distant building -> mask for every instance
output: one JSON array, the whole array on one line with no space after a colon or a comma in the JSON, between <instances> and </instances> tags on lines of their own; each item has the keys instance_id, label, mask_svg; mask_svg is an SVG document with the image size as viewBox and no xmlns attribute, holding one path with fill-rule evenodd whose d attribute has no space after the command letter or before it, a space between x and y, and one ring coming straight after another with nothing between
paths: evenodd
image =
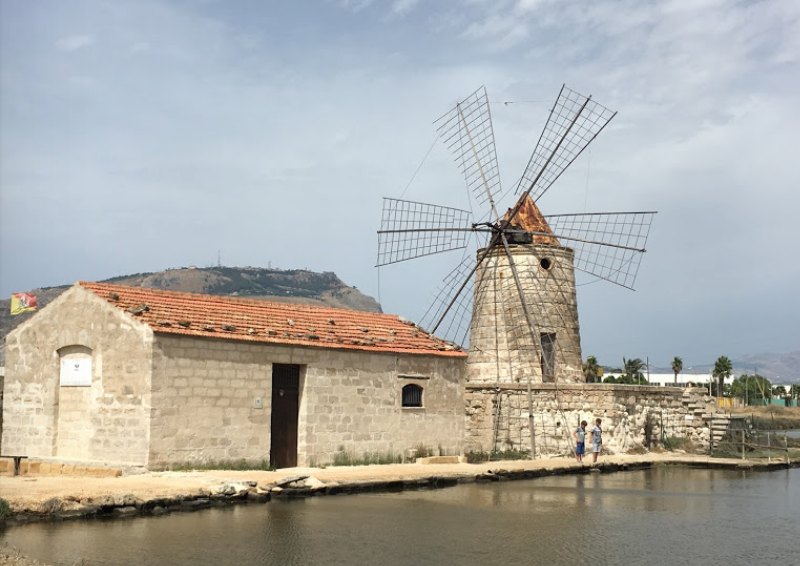
<instances>
[{"instance_id":1,"label":"distant building","mask_svg":"<svg viewBox=\"0 0 800 566\"><path fill-rule=\"evenodd\" d=\"M710 373L686 373L680 372L677 377L677 385L683 387L691 385L698 387L707 387L711 382L716 383L718 379L713 377ZM643 373L649 385L656 386L672 386L676 384L675 373ZM608 372L603 375L604 379L610 376L617 378L624 373ZM728 385L732 384L735 378L733 375L724 379L724 383Z\"/></svg>"},{"instance_id":2,"label":"distant building","mask_svg":"<svg viewBox=\"0 0 800 566\"><path fill-rule=\"evenodd\" d=\"M94 283L78 283L7 336L2 440L3 452L39 458L163 468L170 465L245 460L256 463L268 459L277 467L330 463L342 450L356 457L377 453L403 454L418 445L456 455L462 452L465 430L463 402L465 353L396 316L380 314Z\"/></svg>"}]
</instances>

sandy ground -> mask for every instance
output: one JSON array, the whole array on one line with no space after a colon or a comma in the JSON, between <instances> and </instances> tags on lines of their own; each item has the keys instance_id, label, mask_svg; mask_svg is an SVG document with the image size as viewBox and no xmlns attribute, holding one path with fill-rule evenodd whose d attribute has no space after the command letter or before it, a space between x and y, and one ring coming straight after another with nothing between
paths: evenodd
<instances>
[{"instance_id":1,"label":"sandy ground","mask_svg":"<svg viewBox=\"0 0 800 566\"><path fill-rule=\"evenodd\" d=\"M74 476L50 476L46 475L0 476L0 497L8 501L15 512L38 511L43 503L52 498L68 499L74 501L128 495L144 500L166 497L173 498L183 495L193 495L201 491L213 490L226 483L249 480L257 482L261 486L278 482L283 479L299 475L310 475L327 484L375 481L410 480L435 476L468 477L494 470L562 469L582 466L572 459L552 458L532 461L509 461L474 464L408 464L315 468L292 468L275 471L231 471L151 472L143 474L101 478ZM708 458L704 456L680 455L673 453L650 453L643 455L624 455L602 456L599 461L607 463L670 462L708 462Z\"/></svg>"}]
</instances>

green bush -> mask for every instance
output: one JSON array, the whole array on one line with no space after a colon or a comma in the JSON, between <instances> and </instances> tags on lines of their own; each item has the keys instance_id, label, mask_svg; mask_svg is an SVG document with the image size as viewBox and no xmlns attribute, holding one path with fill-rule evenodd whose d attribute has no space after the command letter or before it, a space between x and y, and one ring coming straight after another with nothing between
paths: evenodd
<instances>
[{"instance_id":1,"label":"green bush","mask_svg":"<svg viewBox=\"0 0 800 566\"><path fill-rule=\"evenodd\" d=\"M265 470L270 471L275 469L266 459L255 462L242 459L237 460L225 460L202 462L187 462L175 464L168 466L169 471L196 471L219 470L235 470L239 471L256 470Z\"/></svg>"},{"instance_id":2,"label":"green bush","mask_svg":"<svg viewBox=\"0 0 800 566\"><path fill-rule=\"evenodd\" d=\"M521 460L528 459L530 452L526 450L515 450L510 450L486 452L482 451L471 451L466 453L467 463L478 463L490 461L509 460Z\"/></svg>"},{"instance_id":3,"label":"green bush","mask_svg":"<svg viewBox=\"0 0 800 566\"><path fill-rule=\"evenodd\" d=\"M11 516L12 512L11 507L7 500L0 498L0 523L6 519Z\"/></svg>"}]
</instances>

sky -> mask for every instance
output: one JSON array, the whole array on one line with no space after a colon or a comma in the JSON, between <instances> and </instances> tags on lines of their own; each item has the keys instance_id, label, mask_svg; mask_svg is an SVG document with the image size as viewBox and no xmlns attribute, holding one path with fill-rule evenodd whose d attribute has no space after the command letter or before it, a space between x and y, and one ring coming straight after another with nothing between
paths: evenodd
<instances>
[{"instance_id":1,"label":"sky","mask_svg":"<svg viewBox=\"0 0 800 566\"><path fill-rule=\"evenodd\" d=\"M384 310L419 321L443 276L460 260L457 252L376 269L377 237L383 196L468 208L463 179L444 146L435 142L434 120L483 84L489 93L503 184L511 189L522 172L562 83L619 112L612 122L538 203L545 214L599 211L658 210L634 291L593 279L579 279L578 295L583 352L610 366L635 356L665 367L678 355L686 368L727 356L800 350L800 241L797 133L800 129L800 3L793 0L756 2L724 0L671 1L441 0L339 0L295 2L225 1L1 1L0 6L0 296L39 287L191 265L253 266L335 272L345 282L380 300Z\"/></svg>"}]
</instances>

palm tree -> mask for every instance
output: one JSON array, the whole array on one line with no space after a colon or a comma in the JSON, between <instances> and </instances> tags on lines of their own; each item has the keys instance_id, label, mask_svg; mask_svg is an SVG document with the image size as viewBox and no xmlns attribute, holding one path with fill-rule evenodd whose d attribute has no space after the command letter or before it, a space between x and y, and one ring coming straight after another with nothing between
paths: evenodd
<instances>
[{"instance_id":1,"label":"palm tree","mask_svg":"<svg viewBox=\"0 0 800 566\"><path fill-rule=\"evenodd\" d=\"M583 366L583 372L586 382L590 383L599 382L602 375L602 370L595 356L589 356Z\"/></svg>"},{"instance_id":2,"label":"palm tree","mask_svg":"<svg viewBox=\"0 0 800 566\"><path fill-rule=\"evenodd\" d=\"M674 384L677 385L677 380L678 374L682 371L683 367L683 363L681 358L676 356L672 362L672 370L674 373Z\"/></svg>"},{"instance_id":3,"label":"palm tree","mask_svg":"<svg viewBox=\"0 0 800 566\"><path fill-rule=\"evenodd\" d=\"M732 364L729 358L725 356L721 356L716 360L712 375L713 377L717 378L718 382L717 392L717 396L723 396L723 391L724 379L728 377L732 374Z\"/></svg>"}]
</instances>

